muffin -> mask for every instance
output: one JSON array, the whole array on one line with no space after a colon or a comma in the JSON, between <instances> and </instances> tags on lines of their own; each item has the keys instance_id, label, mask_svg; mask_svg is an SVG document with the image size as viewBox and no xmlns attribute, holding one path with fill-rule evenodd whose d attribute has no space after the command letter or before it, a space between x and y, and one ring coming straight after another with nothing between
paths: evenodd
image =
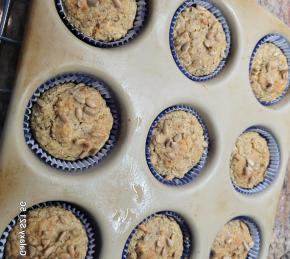
<instances>
[{"instance_id":1,"label":"muffin","mask_svg":"<svg viewBox=\"0 0 290 259\"><path fill-rule=\"evenodd\" d=\"M133 26L137 10L137 5L136 0L67 0L63 0L64 5L68 19L72 25L74 25L79 31L88 36L97 40L106 41L114 41L123 38Z\"/></svg>"},{"instance_id":2,"label":"muffin","mask_svg":"<svg viewBox=\"0 0 290 259\"><path fill-rule=\"evenodd\" d=\"M30 211L27 215L26 228L20 227L20 222L15 226L9 235L5 248L5 259L16 259L21 258L19 248L20 236L19 232L24 231L26 247L26 251L27 253L25 258L39 258L56 259L54 258L67 259L71 258L80 259L85 259L88 248L88 240L85 229L81 223L70 211L57 207L49 207L45 208L41 208Z\"/></svg>"},{"instance_id":3,"label":"muffin","mask_svg":"<svg viewBox=\"0 0 290 259\"><path fill-rule=\"evenodd\" d=\"M250 250L254 245L254 243L249 230L248 226L243 222L239 220L233 220L226 224L218 234L215 239L211 249L210 259L228 259L232 258L239 259L246 259L248 254Z\"/></svg>"},{"instance_id":4,"label":"muffin","mask_svg":"<svg viewBox=\"0 0 290 259\"><path fill-rule=\"evenodd\" d=\"M43 149L56 158L67 160L73 160L82 159L88 156L96 154L104 145L109 138L113 123L113 118L109 108L107 106L105 101L100 94L95 88L87 86L83 84L65 83L52 88L43 93L37 100L32 109L31 122L31 129L36 140Z\"/></svg>"},{"instance_id":5,"label":"muffin","mask_svg":"<svg viewBox=\"0 0 290 259\"><path fill-rule=\"evenodd\" d=\"M152 258L165 259L180 259L183 253L183 236L180 227L174 219L163 215L158 215L150 219L139 225L136 232L132 238L128 248L128 259Z\"/></svg>"},{"instance_id":6,"label":"muffin","mask_svg":"<svg viewBox=\"0 0 290 259\"><path fill-rule=\"evenodd\" d=\"M203 128L195 116L189 112L183 111L173 111L162 117L153 131L151 141L149 145L150 159L152 164L157 172L167 180L171 180L175 178L183 178L185 174L199 162L207 145L205 140Z\"/></svg>"},{"instance_id":7,"label":"muffin","mask_svg":"<svg viewBox=\"0 0 290 259\"><path fill-rule=\"evenodd\" d=\"M259 134L255 132L246 132L241 135L238 139L235 145L234 151L232 152L230 166L231 176L234 183L239 186L243 188L252 188L256 186L264 180L266 173L270 160L270 153L268 145L266 139Z\"/></svg>"},{"instance_id":8,"label":"muffin","mask_svg":"<svg viewBox=\"0 0 290 259\"><path fill-rule=\"evenodd\" d=\"M286 56L285 56L280 48L275 45L271 43L266 43L259 47L255 56L252 63L250 74L251 87L252 87L254 93L258 100L266 102L270 102L273 101L282 95L284 91L288 84L288 75L289 77L288 69L289 69Z\"/></svg>"},{"instance_id":9,"label":"muffin","mask_svg":"<svg viewBox=\"0 0 290 259\"><path fill-rule=\"evenodd\" d=\"M189 7L178 16L174 30L174 43L177 55L182 66L193 76L205 76L210 74L217 69L221 61L225 58L227 45L226 35L221 24L214 15L202 6L197 5Z\"/></svg>"}]
</instances>

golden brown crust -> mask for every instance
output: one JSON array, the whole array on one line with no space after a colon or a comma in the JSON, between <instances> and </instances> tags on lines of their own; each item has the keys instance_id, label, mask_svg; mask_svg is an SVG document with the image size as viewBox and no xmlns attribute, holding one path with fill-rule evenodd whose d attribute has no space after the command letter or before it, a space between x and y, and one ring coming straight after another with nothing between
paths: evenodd
<instances>
[{"instance_id":1,"label":"golden brown crust","mask_svg":"<svg viewBox=\"0 0 290 259\"><path fill-rule=\"evenodd\" d=\"M70 211L57 207L51 207L47 208L35 209L27 214L27 229L20 229L19 223L14 227L9 236L5 249L6 259L16 259L20 258L19 251L20 231L25 231L27 258L37 259L53 259L57 258L64 259L84 259L86 255L88 247L88 240L85 229L81 223Z\"/></svg>"},{"instance_id":2,"label":"golden brown crust","mask_svg":"<svg viewBox=\"0 0 290 259\"><path fill-rule=\"evenodd\" d=\"M32 107L31 126L34 135L37 141L41 146L45 150L54 157L67 160L72 160L81 159L97 153L103 146L108 139L113 125L113 118L109 108L107 106L105 101L97 90L91 87L86 86L82 84L67 83L62 85L57 86L47 91L37 99L37 103Z\"/></svg>"}]
</instances>

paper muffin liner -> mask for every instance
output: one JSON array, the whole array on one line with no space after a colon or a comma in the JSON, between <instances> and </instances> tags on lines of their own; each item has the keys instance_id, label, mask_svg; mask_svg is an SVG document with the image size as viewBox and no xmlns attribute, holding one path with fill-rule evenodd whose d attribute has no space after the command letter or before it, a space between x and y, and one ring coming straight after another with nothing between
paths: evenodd
<instances>
[{"instance_id":1,"label":"paper muffin liner","mask_svg":"<svg viewBox=\"0 0 290 259\"><path fill-rule=\"evenodd\" d=\"M159 181L164 184L175 186L179 186L187 184L195 179L201 172L206 163L209 151L210 146L210 142L208 130L206 125L200 114L190 106L182 105L176 105L168 108L161 112L155 119L151 125L148 133L146 141L145 154L147 163L150 170L154 177ZM175 178L171 180L166 180L162 175L158 173L151 161L150 154L150 144L152 140L153 131L156 127L161 119L166 115L175 111L184 111L190 113L197 119L201 126L203 130L204 134L204 139L207 145L204 150L201 158L197 164L187 172L183 178Z\"/></svg>"},{"instance_id":2,"label":"paper muffin liner","mask_svg":"<svg viewBox=\"0 0 290 259\"><path fill-rule=\"evenodd\" d=\"M93 259L97 258L99 252L101 247L98 247L98 244L97 244L99 236L99 231L96 224L89 214L84 210L78 206L74 204L66 202L60 201L49 201L34 205L26 210L26 214L31 211L37 209L41 208L56 207L62 208L69 211L73 213L75 217L79 219L83 226L86 232L88 239L88 248L87 252L86 259ZM18 214L7 226L2 234L0 238L0 258L4 258L5 254L5 246L8 239L9 235L13 229L17 225L18 219Z\"/></svg>"},{"instance_id":3,"label":"paper muffin liner","mask_svg":"<svg viewBox=\"0 0 290 259\"><path fill-rule=\"evenodd\" d=\"M186 0L176 11L171 22L169 34L169 41L172 54L174 60L177 66L182 73L188 78L192 80L197 82L201 82L213 79L215 77L222 71L226 64L231 50L231 35L230 28L226 19L220 10L213 4L206 0ZM174 39L174 32L177 20L180 14L188 8L196 5L204 7L206 9L214 15L220 23L225 33L227 45L224 57L221 61L218 66L213 72L208 75L202 76L197 76L193 75L186 70L181 63L178 56L175 48Z\"/></svg>"},{"instance_id":4,"label":"paper muffin liner","mask_svg":"<svg viewBox=\"0 0 290 259\"><path fill-rule=\"evenodd\" d=\"M159 215L163 215L170 218L173 218L179 226L181 230L183 237L183 253L181 259L186 259L190 258L190 256L192 248L192 239L191 232L185 220L178 213L170 211L161 211L153 214L149 216L142 221L133 229L128 238L123 249L122 255L121 259L127 259L128 257L128 249L131 241L133 237L137 231L138 227L143 223Z\"/></svg>"},{"instance_id":5,"label":"paper muffin liner","mask_svg":"<svg viewBox=\"0 0 290 259\"><path fill-rule=\"evenodd\" d=\"M37 88L30 99L26 107L23 126L25 141L32 151L42 160L47 164L57 169L60 169L66 171L71 171L84 170L96 165L108 155L117 142L119 135L121 119L117 102L114 95L106 84L102 81L91 75L78 73L70 73L57 76L47 81ZM65 160L56 158L51 155L38 144L32 132L30 122L33 106L41 95L48 90L63 83L82 83L99 91L99 92L109 108L113 117L113 125L108 140L97 154L73 161Z\"/></svg>"},{"instance_id":6,"label":"paper muffin liner","mask_svg":"<svg viewBox=\"0 0 290 259\"><path fill-rule=\"evenodd\" d=\"M243 188L237 185L231 175L231 179L232 183L236 191L243 194L248 195L252 195L263 191L269 187L272 184L276 177L279 172L280 166L280 151L278 143L274 136L266 129L262 127L258 126L253 126L244 131L243 133L250 132L255 132L257 133L267 141L268 146L270 154L270 159L268 167L266 171L265 177L263 181L254 187L252 188Z\"/></svg>"},{"instance_id":7,"label":"paper muffin liner","mask_svg":"<svg viewBox=\"0 0 290 259\"><path fill-rule=\"evenodd\" d=\"M287 58L288 70L288 81L286 86L284 90L280 96L275 99L271 101L264 101L260 99L254 94L256 98L262 105L267 106L271 106L276 104L282 100L288 92L290 83L290 44L288 40L286 38L279 34L269 34L265 36L257 43L257 44L254 49L250 60L249 71L249 76L250 74L252 69L252 65L255 58L258 50L263 44L267 43L271 43L277 46Z\"/></svg>"},{"instance_id":8,"label":"paper muffin liner","mask_svg":"<svg viewBox=\"0 0 290 259\"><path fill-rule=\"evenodd\" d=\"M136 16L133 24L133 28L131 28L123 38L113 41L104 41L95 39L83 33L78 29L70 22L68 17L66 13L65 7L62 0L55 0L56 8L62 20L68 29L78 38L86 43L91 45L95 47L104 48L112 48L122 46L126 44L135 38L140 32L144 26L147 17L148 11L148 0L136 0L137 6Z\"/></svg>"}]
</instances>

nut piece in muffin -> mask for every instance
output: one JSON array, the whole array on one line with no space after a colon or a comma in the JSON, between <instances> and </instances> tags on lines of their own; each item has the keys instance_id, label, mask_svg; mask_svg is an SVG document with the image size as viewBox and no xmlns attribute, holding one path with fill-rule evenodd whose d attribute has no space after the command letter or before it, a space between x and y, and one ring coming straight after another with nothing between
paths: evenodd
<instances>
[{"instance_id":1,"label":"nut piece in muffin","mask_svg":"<svg viewBox=\"0 0 290 259\"><path fill-rule=\"evenodd\" d=\"M195 7L189 7L178 16L174 32L174 43L177 55L183 67L193 76L205 76L210 74L216 70L220 63L225 57L225 52L227 45L225 33L221 24L213 14L203 7L198 5Z\"/></svg>"},{"instance_id":2,"label":"nut piece in muffin","mask_svg":"<svg viewBox=\"0 0 290 259\"><path fill-rule=\"evenodd\" d=\"M228 259L232 258L239 259L246 259L250 249L254 246L254 243L249 230L248 226L243 222L239 220L233 220L226 224L218 234L215 239L211 249L211 253L210 258L213 259Z\"/></svg>"},{"instance_id":3,"label":"nut piece in muffin","mask_svg":"<svg viewBox=\"0 0 290 259\"><path fill-rule=\"evenodd\" d=\"M174 111L167 114L159 121L152 134L151 142L149 146L150 154L150 159L157 172L168 180L172 180L174 178L183 178L185 174L199 162L202 156L204 151L208 144L205 140L203 128L194 115L188 112L182 111Z\"/></svg>"},{"instance_id":4,"label":"nut piece in muffin","mask_svg":"<svg viewBox=\"0 0 290 259\"><path fill-rule=\"evenodd\" d=\"M51 155L57 158L67 160L73 160L82 159L90 155L94 155L101 149L108 139L113 125L113 118L109 108L107 106L105 101L100 94L95 88L87 86L83 84L66 83L52 88L42 94L32 108L31 123L31 128L35 138L42 148Z\"/></svg>"},{"instance_id":5,"label":"nut piece in muffin","mask_svg":"<svg viewBox=\"0 0 290 259\"><path fill-rule=\"evenodd\" d=\"M95 39L105 41L111 41L120 39L126 35L131 28L132 30L137 10L137 5L136 0L63 0L63 1L69 21L80 31L86 35Z\"/></svg>"},{"instance_id":6,"label":"nut piece in muffin","mask_svg":"<svg viewBox=\"0 0 290 259\"><path fill-rule=\"evenodd\" d=\"M166 259L180 259L182 255L183 251L183 236L180 227L174 219L163 215L157 215L138 226L137 230L132 239L129 245L128 252L128 259L147 259L151 258Z\"/></svg>"},{"instance_id":7,"label":"nut piece in muffin","mask_svg":"<svg viewBox=\"0 0 290 259\"><path fill-rule=\"evenodd\" d=\"M25 237L27 257L24 258L40 258L53 259L57 258L64 259L85 259L88 247L88 240L85 229L80 221L69 211L65 209L57 207L49 207L47 208L41 208L33 210L27 213L27 226L25 230ZM21 258L19 248L20 237L19 232L23 231L19 222L10 233L5 248L5 259L16 259Z\"/></svg>"},{"instance_id":8,"label":"nut piece in muffin","mask_svg":"<svg viewBox=\"0 0 290 259\"><path fill-rule=\"evenodd\" d=\"M288 84L289 69L286 57L279 47L271 43L265 43L258 49L253 61L250 73L250 80L252 89L258 100L268 102L273 101L282 95L284 91Z\"/></svg>"},{"instance_id":9,"label":"nut piece in muffin","mask_svg":"<svg viewBox=\"0 0 290 259\"><path fill-rule=\"evenodd\" d=\"M236 142L234 150L231 156L230 168L232 180L234 181L234 183L243 188L252 188L256 186L264 180L266 173L270 160L270 153L266 139L259 134L255 132L246 132L241 135Z\"/></svg>"}]
</instances>

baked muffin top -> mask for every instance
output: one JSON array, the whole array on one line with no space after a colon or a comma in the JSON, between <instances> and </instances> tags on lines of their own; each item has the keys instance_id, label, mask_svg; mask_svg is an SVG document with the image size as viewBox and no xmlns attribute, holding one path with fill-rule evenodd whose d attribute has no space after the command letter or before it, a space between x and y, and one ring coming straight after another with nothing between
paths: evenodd
<instances>
[{"instance_id":1,"label":"baked muffin top","mask_svg":"<svg viewBox=\"0 0 290 259\"><path fill-rule=\"evenodd\" d=\"M235 184L243 188L253 188L264 180L266 173L270 160L270 154L267 142L262 136L255 132L246 132L241 135L238 139L235 145L234 151L232 152L230 166L231 176Z\"/></svg>"},{"instance_id":2,"label":"baked muffin top","mask_svg":"<svg viewBox=\"0 0 290 259\"><path fill-rule=\"evenodd\" d=\"M66 83L52 88L42 94L32 108L31 123L31 127L35 138L42 148L51 155L57 158L67 160L75 160L84 158L90 155L95 155L104 145L108 139L113 125L113 118L109 108L107 106L105 101L96 89L82 84Z\"/></svg>"},{"instance_id":3,"label":"baked muffin top","mask_svg":"<svg viewBox=\"0 0 290 259\"><path fill-rule=\"evenodd\" d=\"M288 84L288 77L289 75L288 70L289 70L286 56L284 54L280 48L275 45L271 43L266 43L259 47L255 56L253 60L250 75L251 86L255 95L259 100L269 102L274 100L281 96Z\"/></svg>"},{"instance_id":4,"label":"baked muffin top","mask_svg":"<svg viewBox=\"0 0 290 259\"><path fill-rule=\"evenodd\" d=\"M127 33L133 26L137 10L137 5L136 0L63 0L67 15L70 22L80 31L86 35L98 40L107 41L111 41L120 39L126 35Z\"/></svg>"},{"instance_id":5,"label":"baked muffin top","mask_svg":"<svg viewBox=\"0 0 290 259\"><path fill-rule=\"evenodd\" d=\"M225 33L221 24L213 14L203 7L198 5L195 7L189 7L181 13L177 19L174 31L174 43L177 55L182 65L191 75L198 76L203 76L211 74L217 68L221 61L225 56L225 52L227 45Z\"/></svg>"},{"instance_id":6,"label":"baked muffin top","mask_svg":"<svg viewBox=\"0 0 290 259\"><path fill-rule=\"evenodd\" d=\"M158 215L146 221L139 226L130 243L128 251L129 251L128 259L147 259L151 258L166 259L180 259L182 255L183 251L183 236L180 228L176 221L172 218L166 216Z\"/></svg>"},{"instance_id":7,"label":"baked muffin top","mask_svg":"<svg viewBox=\"0 0 290 259\"><path fill-rule=\"evenodd\" d=\"M238 259L246 259L249 251L254 245L254 243L249 230L248 226L243 222L239 220L233 220L226 224L220 231L216 237L212 246L210 258L213 259L229 259L233 258Z\"/></svg>"},{"instance_id":8,"label":"baked muffin top","mask_svg":"<svg viewBox=\"0 0 290 259\"><path fill-rule=\"evenodd\" d=\"M149 146L150 154L150 159L157 172L168 180L172 180L174 178L181 178L193 167L199 162L205 149L207 146L204 136L203 128L194 115L188 112L182 111L174 111L167 114L161 119L153 130L151 142Z\"/></svg>"},{"instance_id":9,"label":"baked muffin top","mask_svg":"<svg viewBox=\"0 0 290 259\"><path fill-rule=\"evenodd\" d=\"M27 215L27 224L26 229L21 229L19 222L14 228L9 235L5 249L5 259L16 259L20 258L19 244L20 238L19 232L24 231L27 245L26 248L28 258L51 259L59 258L62 259L84 259L86 255L88 247L88 240L85 229L80 221L70 211L57 207L50 207L46 208L41 208L30 211Z\"/></svg>"}]
</instances>

